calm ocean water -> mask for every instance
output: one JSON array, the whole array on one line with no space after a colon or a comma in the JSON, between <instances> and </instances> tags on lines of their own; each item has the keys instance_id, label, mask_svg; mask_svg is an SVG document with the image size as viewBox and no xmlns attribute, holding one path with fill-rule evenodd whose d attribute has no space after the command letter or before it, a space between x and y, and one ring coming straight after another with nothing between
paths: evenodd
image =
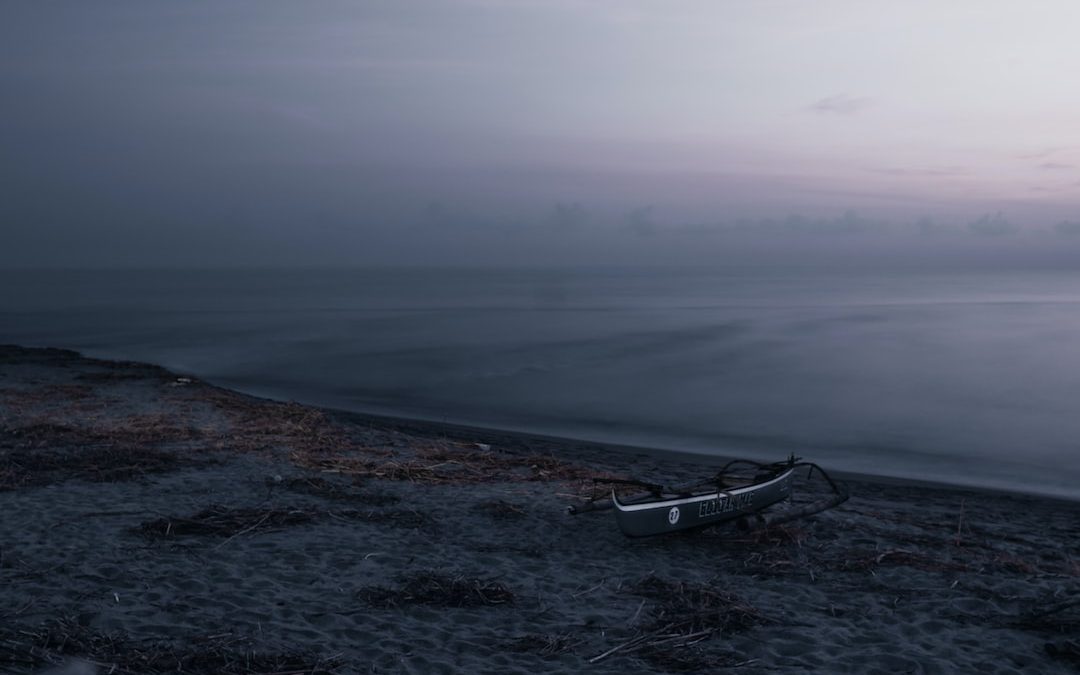
<instances>
[{"instance_id":1,"label":"calm ocean water","mask_svg":"<svg viewBox=\"0 0 1080 675\"><path fill-rule=\"evenodd\" d=\"M0 342L68 347L96 356L152 361L248 392L343 408L708 453L779 459L794 451L831 468L1080 497L1080 272L953 273L791 272L726 273L648 269L495 271L418 269L410 270L0 272Z\"/></svg>"}]
</instances>

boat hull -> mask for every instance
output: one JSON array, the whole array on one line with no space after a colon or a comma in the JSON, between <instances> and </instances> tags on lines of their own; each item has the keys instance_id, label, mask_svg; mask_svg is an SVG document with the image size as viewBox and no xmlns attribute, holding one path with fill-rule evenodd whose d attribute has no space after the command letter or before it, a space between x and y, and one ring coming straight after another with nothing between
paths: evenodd
<instances>
[{"instance_id":1,"label":"boat hull","mask_svg":"<svg viewBox=\"0 0 1080 675\"><path fill-rule=\"evenodd\" d=\"M613 491L612 499L619 528L626 535L632 537L643 537L704 527L736 519L742 516L756 512L789 497L794 467L782 471L768 480L741 487L704 493L699 495L675 497L638 503L622 503Z\"/></svg>"}]
</instances>

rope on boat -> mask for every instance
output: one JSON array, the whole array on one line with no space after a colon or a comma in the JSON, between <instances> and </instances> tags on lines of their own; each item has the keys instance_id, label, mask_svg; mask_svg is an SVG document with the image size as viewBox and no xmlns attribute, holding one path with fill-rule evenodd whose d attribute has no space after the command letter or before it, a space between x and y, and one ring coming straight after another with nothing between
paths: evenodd
<instances>
[{"instance_id":1,"label":"rope on boat","mask_svg":"<svg viewBox=\"0 0 1080 675\"><path fill-rule=\"evenodd\" d=\"M794 462L793 466L798 467L805 466L809 467L807 478L809 479L815 470L825 479L834 493L832 497L816 501L798 508L769 513L758 512L744 516L736 522L736 526L745 531L752 531L786 523L822 512L840 505L849 499L850 493L845 485L835 482L823 468L813 462Z\"/></svg>"}]
</instances>

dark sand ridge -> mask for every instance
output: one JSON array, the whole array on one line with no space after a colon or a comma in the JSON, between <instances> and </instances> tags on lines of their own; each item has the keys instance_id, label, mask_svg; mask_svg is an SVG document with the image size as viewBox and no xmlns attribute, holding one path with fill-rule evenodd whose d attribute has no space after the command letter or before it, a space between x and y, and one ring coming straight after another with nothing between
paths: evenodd
<instances>
[{"instance_id":1,"label":"dark sand ridge","mask_svg":"<svg viewBox=\"0 0 1080 675\"><path fill-rule=\"evenodd\" d=\"M86 359L72 352L5 347L0 356L0 671L30 673L74 655L102 665L100 672L160 673L343 672L665 672L727 669L733 672L1074 672L1080 664L1080 505L1056 500L933 486L851 480L852 500L835 510L790 525L747 535L730 528L645 540L624 539L609 513L569 517L564 506L590 491L592 475L631 475L675 482L710 474L706 459L488 430L349 414L249 397L147 365Z\"/></svg>"}]
</instances>

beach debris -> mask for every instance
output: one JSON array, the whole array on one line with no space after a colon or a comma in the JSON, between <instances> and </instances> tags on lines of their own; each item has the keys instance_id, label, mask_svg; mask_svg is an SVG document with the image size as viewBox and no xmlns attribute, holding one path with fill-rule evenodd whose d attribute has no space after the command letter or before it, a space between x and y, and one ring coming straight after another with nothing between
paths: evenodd
<instances>
[{"instance_id":1,"label":"beach debris","mask_svg":"<svg viewBox=\"0 0 1080 675\"><path fill-rule=\"evenodd\" d=\"M743 656L734 652L723 650L718 653L703 649L697 641L678 645L679 649L663 644L650 645L639 649L635 655L655 668L664 672L677 672L700 673L718 669L733 669L756 664L757 659L747 659Z\"/></svg>"},{"instance_id":2,"label":"beach debris","mask_svg":"<svg viewBox=\"0 0 1080 675\"><path fill-rule=\"evenodd\" d=\"M1050 604L1041 602L1034 608L1017 616L1010 624L1013 627L1040 632L1063 634L1075 634L1080 633L1080 598L1074 597L1069 599Z\"/></svg>"},{"instance_id":3,"label":"beach debris","mask_svg":"<svg viewBox=\"0 0 1080 675\"><path fill-rule=\"evenodd\" d=\"M150 448L173 445L189 448L206 437L207 431L193 424L187 425L177 424L173 416L158 413L130 415L112 418L101 415L80 415L77 411L61 410L52 415L16 414L19 424L0 427L0 438L5 446L17 449L67 449L85 447L129 447ZM19 406L14 406L15 413L19 413Z\"/></svg>"},{"instance_id":4,"label":"beach debris","mask_svg":"<svg viewBox=\"0 0 1080 675\"><path fill-rule=\"evenodd\" d=\"M345 664L336 656L325 656L302 648L281 652L268 652L256 649L251 640L227 634L209 636L184 645L131 639L123 633L103 633L95 631L72 618L52 619L39 626L0 625L0 664L18 665L22 667L53 668L49 673L71 675L97 672L118 675L161 675L176 673L195 675L256 675L275 674L336 675Z\"/></svg>"},{"instance_id":5,"label":"beach debris","mask_svg":"<svg viewBox=\"0 0 1080 675\"><path fill-rule=\"evenodd\" d=\"M73 659L67 661L61 665L43 671L38 675L98 675L99 671L94 665L81 659Z\"/></svg>"},{"instance_id":6,"label":"beach debris","mask_svg":"<svg viewBox=\"0 0 1080 675\"><path fill-rule=\"evenodd\" d=\"M590 594L595 591L598 590L604 586L607 580L608 579L604 578L598 583L592 586L571 593L571 597L575 599L582 596Z\"/></svg>"},{"instance_id":7,"label":"beach debris","mask_svg":"<svg viewBox=\"0 0 1080 675\"><path fill-rule=\"evenodd\" d=\"M215 458L125 445L119 446L104 445L61 450L48 450L16 448L0 450L0 491L49 485L76 479L98 482L119 482L133 480L152 474L166 473L183 469L210 466L221 462Z\"/></svg>"},{"instance_id":8,"label":"beach debris","mask_svg":"<svg viewBox=\"0 0 1080 675\"><path fill-rule=\"evenodd\" d=\"M353 510L343 511L331 511L327 512L330 517L348 521L361 521L369 523L386 524L394 527L417 530L422 529L431 531L436 523L427 513L411 509L393 509L381 511L376 510L362 511Z\"/></svg>"},{"instance_id":9,"label":"beach debris","mask_svg":"<svg viewBox=\"0 0 1080 675\"><path fill-rule=\"evenodd\" d=\"M1076 666L1080 666L1080 641L1074 640L1063 640L1056 642L1049 642L1045 644L1044 648L1047 654L1055 659L1061 660Z\"/></svg>"},{"instance_id":10,"label":"beach debris","mask_svg":"<svg viewBox=\"0 0 1080 675\"><path fill-rule=\"evenodd\" d=\"M409 453L385 453L380 456L347 456L322 452L312 453L294 453L292 461L306 468L360 477L428 484L467 484L501 482L554 481L584 481L595 476L595 471L586 467L544 455L518 455L466 450L440 444L428 444L415 448Z\"/></svg>"},{"instance_id":11,"label":"beach debris","mask_svg":"<svg viewBox=\"0 0 1080 675\"><path fill-rule=\"evenodd\" d=\"M267 508L263 509L245 508L231 509L216 505L212 505L187 517L173 516L159 518L141 523L135 530L147 539L158 539L186 535L215 536L231 537L311 522L316 518L316 512L297 508Z\"/></svg>"},{"instance_id":12,"label":"beach debris","mask_svg":"<svg viewBox=\"0 0 1080 675\"><path fill-rule=\"evenodd\" d=\"M315 496L330 500L357 503L372 506L387 506L400 502L399 496L386 492L359 491L348 485L319 476L301 476L288 479L283 482L284 487L291 491Z\"/></svg>"},{"instance_id":13,"label":"beach debris","mask_svg":"<svg viewBox=\"0 0 1080 675\"><path fill-rule=\"evenodd\" d=\"M189 392L194 402L211 407L226 418L229 427L216 442L220 448L241 452L259 453L285 451L301 457L310 453L344 454L351 452L380 452L373 448L367 448L354 442L343 425L337 422L326 412L293 402L284 403L258 399L227 390L211 387L199 387Z\"/></svg>"},{"instance_id":14,"label":"beach debris","mask_svg":"<svg viewBox=\"0 0 1080 675\"><path fill-rule=\"evenodd\" d=\"M535 633L524 635L514 639L507 643L507 647L510 651L536 654L545 657L558 655L574 651L585 643L584 639L572 633L566 633L544 634Z\"/></svg>"},{"instance_id":15,"label":"beach debris","mask_svg":"<svg viewBox=\"0 0 1080 675\"><path fill-rule=\"evenodd\" d=\"M399 587L369 586L359 589L357 596L361 601L373 607L385 609L417 604L440 607L471 607L509 604L514 601L514 594L504 585L496 581L459 575L450 575L432 570L400 575L396 578Z\"/></svg>"},{"instance_id":16,"label":"beach debris","mask_svg":"<svg viewBox=\"0 0 1080 675\"><path fill-rule=\"evenodd\" d=\"M832 568L843 571L864 571L873 572L876 568L884 566L903 566L931 572L964 571L969 568L965 563L948 560L944 560L918 551L903 549L890 549L883 551L874 551L870 553L860 552L853 552L835 557Z\"/></svg>"},{"instance_id":17,"label":"beach debris","mask_svg":"<svg viewBox=\"0 0 1080 675\"><path fill-rule=\"evenodd\" d=\"M672 670L697 670L712 665L733 666L740 658L721 658L696 650L692 653L672 654L672 650L693 647L717 634L739 632L770 621L762 613L734 594L709 585L667 581L652 574L626 588L629 592L652 602L635 636L589 659L589 663L596 663L618 653L633 653L651 662ZM635 618L642 612L640 606Z\"/></svg>"},{"instance_id":18,"label":"beach debris","mask_svg":"<svg viewBox=\"0 0 1080 675\"><path fill-rule=\"evenodd\" d=\"M326 510L298 507L228 508L217 505L212 505L194 514L186 516L167 516L144 522L134 528L134 532L148 539L157 540L181 536L200 536L227 537L226 543L235 537L276 531L286 527L307 524L325 518L350 522L363 522L384 524L411 529L418 529L432 526L433 522L427 514L412 510Z\"/></svg>"},{"instance_id":19,"label":"beach debris","mask_svg":"<svg viewBox=\"0 0 1080 675\"><path fill-rule=\"evenodd\" d=\"M707 584L695 584L679 581L668 581L651 574L628 588L629 592L654 602L648 627L658 628L691 634L703 631L716 632L737 632L768 622L767 618L758 610L734 594Z\"/></svg>"},{"instance_id":20,"label":"beach debris","mask_svg":"<svg viewBox=\"0 0 1080 675\"><path fill-rule=\"evenodd\" d=\"M527 515L526 507L502 500L493 500L478 503L473 507L473 511L480 513L494 520L507 521L513 521L520 520Z\"/></svg>"}]
</instances>

